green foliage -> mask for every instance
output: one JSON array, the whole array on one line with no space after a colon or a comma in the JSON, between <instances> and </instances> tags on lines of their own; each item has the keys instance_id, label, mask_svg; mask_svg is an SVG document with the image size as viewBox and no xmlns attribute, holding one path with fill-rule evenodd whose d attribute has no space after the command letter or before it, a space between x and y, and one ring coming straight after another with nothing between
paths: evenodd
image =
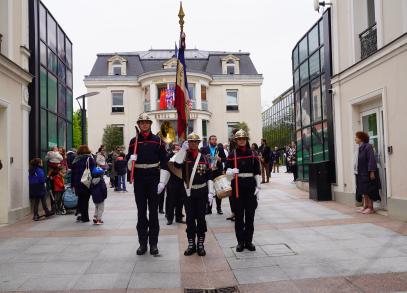
<instances>
[{"instance_id":1,"label":"green foliage","mask_svg":"<svg viewBox=\"0 0 407 293\"><path fill-rule=\"evenodd\" d=\"M293 117L294 117L293 111L291 108L285 114L278 117L278 120L274 121L271 125L267 127L263 127L263 136L266 140L268 145L273 148L276 146L280 149L284 148L285 145L289 144L293 141L295 141L294 132L294 127L293 123L294 123Z\"/></svg>"},{"instance_id":2,"label":"green foliage","mask_svg":"<svg viewBox=\"0 0 407 293\"><path fill-rule=\"evenodd\" d=\"M82 144L81 122L81 112L78 108L73 114L73 148L77 148L76 149Z\"/></svg>"},{"instance_id":3,"label":"green foliage","mask_svg":"<svg viewBox=\"0 0 407 293\"><path fill-rule=\"evenodd\" d=\"M249 128L246 122L239 122L236 126L237 129L240 130L238 129L243 129L247 134L250 138Z\"/></svg>"},{"instance_id":4,"label":"green foliage","mask_svg":"<svg viewBox=\"0 0 407 293\"><path fill-rule=\"evenodd\" d=\"M118 127L110 125L109 125L104 128L103 140L103 144L105 148L106 151L109 152L115 149L119 146L122 146L123 142L123 128Z\"/></svg>"}]
</instances>

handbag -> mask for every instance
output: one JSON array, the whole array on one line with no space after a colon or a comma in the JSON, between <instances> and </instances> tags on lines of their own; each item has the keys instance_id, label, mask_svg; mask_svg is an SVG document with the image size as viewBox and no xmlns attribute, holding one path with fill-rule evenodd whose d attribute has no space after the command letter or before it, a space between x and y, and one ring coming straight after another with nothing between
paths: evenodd
<instances>
[{"instance_id":1,"label":"handbag","mask_svg":"<svg viewBox=\"0 0 407 293\"><path fill-rule=\"evenodd\" d=\"M88 158L86 163L86 167L82 175L81 179L81 183L83 184L88 188L90 187L92 178L91 173L89 166L89 158Z\"/></svg>"},{"instance_id":2,"label":"handbag","mask_svg":"<svg viewBox=\"0 0 407 293\"><path fill-rule=\"evenodd\" d=\"M77 207L78 201L78 196L76 196L72 189L73 188L67 188L63 194L62 198L63 200L64 205L66 209L73 209Z\"/></svg>"}]
</instances>

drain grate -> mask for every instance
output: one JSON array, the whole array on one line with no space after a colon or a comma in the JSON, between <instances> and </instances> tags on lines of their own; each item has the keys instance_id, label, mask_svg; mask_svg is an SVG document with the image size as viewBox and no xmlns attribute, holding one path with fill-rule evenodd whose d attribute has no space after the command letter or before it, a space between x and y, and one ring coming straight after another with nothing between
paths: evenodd
<instances>
[{"instance_id":1,"label":"drain grate","mask_svg":"<svg viewBox=\"0 0 407 293\"><path fill-rule=\"evenodd\" d=\"M235 286L231 286L233 287L227 287L211 289L184 289L184 293L238 293L240 292L238 288Z\"/></svg>"}]
</instances>

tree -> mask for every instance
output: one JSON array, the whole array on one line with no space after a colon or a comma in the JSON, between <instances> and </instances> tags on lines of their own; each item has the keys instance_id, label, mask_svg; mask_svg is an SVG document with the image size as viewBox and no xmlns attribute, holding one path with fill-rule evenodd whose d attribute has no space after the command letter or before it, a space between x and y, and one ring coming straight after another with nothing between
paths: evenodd
<instances>
[{"instance_id":1,"label":"tree","mask_svg":"<svg viewBox=\"0 0 407 293\"><path fill-rule=\"evenodd\" d=\"M249 128L246 122L239 122L236 126L237 129L240 130L238 129L243 129L247 134L250 138L249 129Z\"/></svg>"},{"instance_id":2,"label":"tree","mask_svg":"<svg viewBox=\"0 0 407 293\"><path fill-rule=\"evenodd\" d=\"M103 144L107 152L109 152L115 149L116 149L116 147L124 145L123 144L123 128L115 126L109 125L104 128L103 140Z\"/></svg>"},{"instance_id":3,"label":"tree","mask_svg":"<svg viewBox=\"0 0 407 293\"><path fill-rule=\"evenodd\" d=\"M82 143L81 123L81 112L78 108L73 114L73 147L77 149Z\"/></svg>"}]
</instances>

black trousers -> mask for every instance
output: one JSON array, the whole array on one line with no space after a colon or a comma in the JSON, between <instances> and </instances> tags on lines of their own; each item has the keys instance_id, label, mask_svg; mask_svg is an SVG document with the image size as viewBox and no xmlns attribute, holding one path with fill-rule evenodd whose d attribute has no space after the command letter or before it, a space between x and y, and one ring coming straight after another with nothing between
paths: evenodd
<instances>
[{"instance_id":1,"label":"black trousers","mask_svg":"<svg viewBox=\"0 0 407 293\"><path fill-rule=\"evenodd\" d=\"M297 180L298 176L298 171L296 163L295 165L291 165L291 170L293 174L294 180L295 181Z\"/></svg>"},{"instance_id":2,"label":"black trousers","mask_svg":"<svg viewBox=\"0 0 407 293\"><path fill-rule=\"evenodd\" d=\"M165 205L167 221L168 220L172 221L174 218L174 210L175 212L175 217L177 221L182 220L182 210L186 196L186 192L184 186L183 180L172 181L171 178L167 186L167 195Z\"/></svg>"},{"instance_id":3,"label":"black trousers","mask_svg":"<svg viewBox=\"0 0 407 293\"><path fill-rule=\"evenodd\" d=\"M186 231L188 239L195 239L196 235L199 237L204 236L206 231L207 231L207 227L205 217L205 211L206 205L208 198L208 187L195 190L191 190L191 196L186 197L185 201L186 217L186 223L187 227Z\"/></svg>"},{"instance_id":4,"label":"black trousers","mask_svg":"<svg viewBox=\"0 0 407 293\"><path fill-rule=\"evenodd\" d=\"M165 192L165 188L158 196L159 196L159 200L158 207L160 211L163 211L164 207Z\"/></svg>"},{"instance_id":5,"label":"black trousers","mask_svg":"<svg viewBox=\"0 0 407 293\"><path fill-rule=\"evenodd\" d=\"M41 201L42 207L46 215L47 214L49 213L49 210L47 206L46 200L46 196L45 195L41 197L35 197L34 200L34 216L38 216L38 210L40 201Z\"/></svg>"},{"instance_id":6,"label":"black trousers","mask_svg":"<svg viewBox=\"0 0 407 293\"><path fill-rule=\"evenodd\" d=\"M81 215L81 220L84 221L88 221L89 219L89 212L88 214L89 206L89 202L91 194L89 189L81 183L80 182L80 186L78 186L75 190L75 192L78 197L78 211Z\"/></svg>"},{"instance_id":7,"label":"black trousers","mask_svg":"<svg viewBox=\"0 0 407 293\"><path fill-rule=\"evenodd\" d=\"M148 241L150 245L157 245L159 232L158 207L159 197L157 193L157 188L159 181L159 176L150 176L142 178L136 178L134 185L135 200L137 205L138 213L137 231L138 233L139 243L146 246ZM148 219L147 216L147 208L148 210Z\"/></svg>"},{"instance_id":8,"label":"black trousers","mask_svg":"<svg viewBox=\"0 0 407 293\"><path fill-rule=\"evenodd\" d=\"M222 209L221 208L222 199L219 198L216 196L215 195L216 207L218 211ZM212 204L211 206L208 200L207 205L207 209L208 211L212 211Z\"/></svg>"},{"instance_id":9,"label":"black trousers","mask_svg":"<svg viewBox=\"0 0 407 293\"><path fill-rule=\"evenodd\" d=\"M252 242L253 238L254 228L254 223L255 211L258 205L256 197L254 194L255 188L243 188L239 185L239 198L237 199L234 192L230 198L232 202L234 208L235 218L235 231L236 237L238 242Z\"/></svg>"}]
</instances>

